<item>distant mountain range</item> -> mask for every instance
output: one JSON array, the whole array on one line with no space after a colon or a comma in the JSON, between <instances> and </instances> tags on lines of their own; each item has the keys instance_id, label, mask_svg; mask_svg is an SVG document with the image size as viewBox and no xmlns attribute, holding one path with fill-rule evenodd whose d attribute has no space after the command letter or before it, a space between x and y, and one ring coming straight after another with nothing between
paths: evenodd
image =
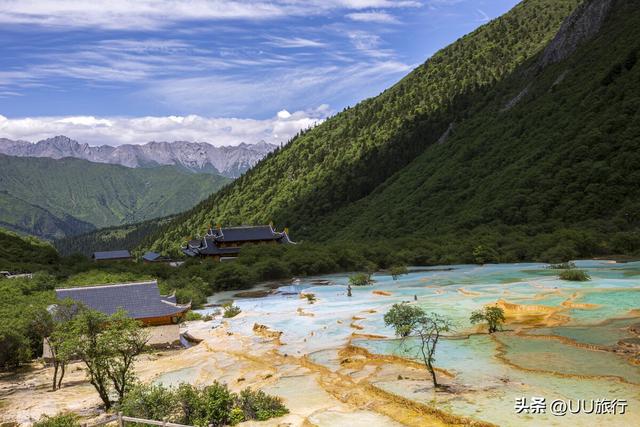
<instances>
[{"instance_id":1,"label":"distant mountain range","mask_svg":"<svg viewBox=\"0 0 640 427\"><path fill-rule=\"evenodd\" d=\"M117 146L89 146L64 136L56 136L35 143L19 140L0 138L0 154L21 157L43 157L57 159L71 157L98 163L116 164L132 168L172 165L183 167L193 172L217 174L231 178L236 178L253 166L278 146L261 141L255 144L242 143L236 146L227 146L217 147L207 143L198 143L182 141L166 142L150 142L140 145L128 144Z\"/></svg>"}]
</instances>

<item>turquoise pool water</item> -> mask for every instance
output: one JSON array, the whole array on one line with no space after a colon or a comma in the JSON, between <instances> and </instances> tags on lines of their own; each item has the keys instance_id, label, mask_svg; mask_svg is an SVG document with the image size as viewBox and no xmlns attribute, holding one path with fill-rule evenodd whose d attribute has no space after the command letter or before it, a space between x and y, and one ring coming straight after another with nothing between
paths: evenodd
<instances>
[{"instance_id":1,"label":"turquoise pool water","mask_svg":"<svg viewBox=\"0 0 640 427\"><path fill-rule=\"evenodd\" d=\"M515 398L525 396L571 399L619 398L629 400L628 413L624 418L609 416L594 417L572 415L570 425L592 425L597 420L607 425L640 425L640 379L640 367L628 363L627 355L578 347L560 339L537 338L526 335L552 335L581 343L613 348L619 340L631 336L627 326L640 320L640 262L617 264L604 261L578 261L577 266L588 271L593 279L587 282L570 282L559 280L555 271L547 269L545 264L459 265L435 268L416 268L396 281L386 274L375 274L373 286L354 288L352 298L345 293L349 274L343 274L301 279L281 287L275 294L260 298L244 298L234 300L244 313L228 322L233 331L251 336L254 322L282 331L283 351L292 354L310 354L313 360L334 370L339 369L335 351L349 342L375 353L399 355L410 359L416 356L410 340L401 345L393 336L393 330L384 325L383 314L395 303L407 301L429 311L450 317L456 324L455 334L465 335L475 329L468 321L471 311L500 300L515 304L544 306L567 318L565 325L526 330L525 336L506 331L495 339L486 335L473 335L467 339L445 339L440 342L436 355L436 365L456 374L455 381L464 391L453 395L437 394L397 381L380 382L377 386L419 401L436 403L439 408L503 425L566 425L569 419L550 416L516 415L513 409ZM316 294L317 303L310 304L299 296L300 292ZM211 299L229 298L229 294L219 294ZM593 304L572 309L569 304ZM367 334L377 336L382 339L366 338ZM319 278L329 284L317 284Z\"/></svg>"}]
</instances>

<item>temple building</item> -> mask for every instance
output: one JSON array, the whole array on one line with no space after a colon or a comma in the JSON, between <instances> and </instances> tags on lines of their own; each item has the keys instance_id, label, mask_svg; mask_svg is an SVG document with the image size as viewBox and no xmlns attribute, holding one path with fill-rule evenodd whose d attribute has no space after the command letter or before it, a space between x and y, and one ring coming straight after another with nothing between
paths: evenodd
<instances>
[{"instance_id":1,"label":"temple building","mask_svg":"<svg viewBox=\"0 0 640 427\"><path fill-rule=\"evenodd\" d=\"M94 252L92 255L92 259L96 262L102 262L125 261L130 261L134 260L128 250L113 250L115 251L110 251Z\"/></svg>"},{"instance_id":2,"label":"temple building","mask_svg":"<svg viewBox=\"0 0 640 427\"><path fill-rule=\"evenodd\" d=\"M179 323L190 308L192 304L178 304L175 295L161 296L156 280L148 282L130 283L59 289L55 290L57 299L61 300L69 298L80 303L88 308L110 315L115 313L120 309L125 310L128 316L140 321L146 326L150 326L149 331L150 338L148 344L153 345L175 344L180 341Z\"/></svg>"},{"instance_id":3,"label":"temple building","mask_svg":"<svg viewBox=\"0 0 640 427\"><path fill-rule=\"evenodd\" d=\"M215 228L210 228L204 237L190 240L187 246L183 248L183 253L188 256L193 257L210 258L218 261L227 259L237 257L242 246L248 244L264 243L271 244L295 244L288 236L288 229L285 228L282 232L275 231L272 225L262 225L260 226L251 226L231 227L223 228L219 226Z\"/></svg>"}]
</instances>

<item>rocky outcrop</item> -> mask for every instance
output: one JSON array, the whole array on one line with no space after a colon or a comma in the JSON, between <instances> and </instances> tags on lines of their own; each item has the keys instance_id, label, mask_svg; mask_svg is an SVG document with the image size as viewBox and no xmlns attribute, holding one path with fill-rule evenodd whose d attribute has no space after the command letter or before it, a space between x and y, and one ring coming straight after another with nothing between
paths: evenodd
<instances>
[{"instance_id":1,"label":"rocky outcrop","mask_svg":"<svg viewBox=\"0 0 640 427\"><path fill-rule=\"evenodd\" d=\"M438 146L444 144L452 133L454 129L454 122L451 122L445 131L440 137L437 142Z\"/></svg>"},{"instance_id":2,"label":"rocky outcrop","mask_svg":"<svg viewBox=\"0 0 640 427\"><path fill-rule=\"evenodd\" d=\"M511 109L516 105L527 95L529 91L529 87L526 87L517 95L513 98L508 101L505 105L501 111L507 111Z\"/></svg>"},{"instance_id":3,"label":"rocky outcrop","mask_svg":"<svg viewBox=\"0 0 640 427\"><path fill-rule=\"evenodd\" d=\"M281 344L280 339L283 333L282 331L271 330L268 326L256 323L254 323L253 330L255 334L264 338L271 340L273 340L279 345Z\"/></svg>"},{"instance_id":4,"label":"rocky outcrop","mask_svg":"<svg viewBox=\"0 0 640 427\"><path fill-rule=\"evenodd\" d=\"M555 37L546 47L538 62L538 71L550 65L561 61L574 52L580 44L592 38L598 33L616 0L586 0L583 4L578 7L564 22Z\"/></svg>"}]
</instances>

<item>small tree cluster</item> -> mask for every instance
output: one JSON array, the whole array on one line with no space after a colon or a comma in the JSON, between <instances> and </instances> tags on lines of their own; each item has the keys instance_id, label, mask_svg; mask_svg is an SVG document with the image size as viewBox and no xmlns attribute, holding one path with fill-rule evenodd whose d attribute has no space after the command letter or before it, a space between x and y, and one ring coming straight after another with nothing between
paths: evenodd
<instances>
[{"instance_id":1,"label":"small tree cluster","mask_svg":"<svg viewBox=\"0 0 640 427\"><path fill-rule=\"evenodd\" d=\"M79 359L85 366L89 381L97 391L106 409L110 409L113 404L112 395L117 395L117 402L121 402L130 387L135 381L133 366L134 361L143 351L148 340L148 336L141 326L139 322L126 316L125 311L119 311L111 316L107 316L99 312L81 308L74 317L53 333L51 341L54 345L55 357L61 358L58 362L64 367L64 363L71 357Z\"/></svg>"},{"instance_id":2,"label":"small tree cluster","mask_svg":"<svg viewBox=\"0 0 640 427\"><path fill-rule=\"evenodd\" d=\"M370 285L374 283L374 281L372 278L372 274L370 273L356 273L356 274L349 276L349 285L354 286L365 286Z\"/></svg>"},{"instance_id":3,"label":"small tree cluster","mask_svg":"<svg viewBox=\"0 0 640 427\"><path fill-rule=\"evenodd\" d=\"M496 332L501 329L505 321L504 311L502 308L493 306L491 307L485 307L481 310L473 311L470 317L470 322L474 324L482 322L486 322L488 327L488 331L490 334Z\"/></svg>"},{"instance_id":4,"label":"small tree cluster","mask_svg":"<svg viewBox=\"0 0 640 427\"><path fill-rule=\"evenodd\" d=\"M560 272L559 279L563 280L572 281L587 281L591 279L589 274L582 270L574 269L568 269Z\"/></svg>"},{"instance_id":5,"label":"small tree cluster","mask_svg":"<svg viewBox=\"0 0 640 427\"><path fill-rule=\"evenodd\" d=\"M227 303L222 306L223 308L223 317L226 318L232 318L236 316L241 313L241 309L237 306L232 303Z\"/></svg>"},{"instance_id":6,"label":"small tree cluster","mask_svg":"<svg viewBox=\"0 0 640 427\"><path fill-rule=\"evenodd\" d=\"M398 280L401 275L405 275L408 274L408 268L404 265L398 265L400 266L395 266L390 268L389 272L392 277L393 280Z\"/></svg>"}]
</instances>

